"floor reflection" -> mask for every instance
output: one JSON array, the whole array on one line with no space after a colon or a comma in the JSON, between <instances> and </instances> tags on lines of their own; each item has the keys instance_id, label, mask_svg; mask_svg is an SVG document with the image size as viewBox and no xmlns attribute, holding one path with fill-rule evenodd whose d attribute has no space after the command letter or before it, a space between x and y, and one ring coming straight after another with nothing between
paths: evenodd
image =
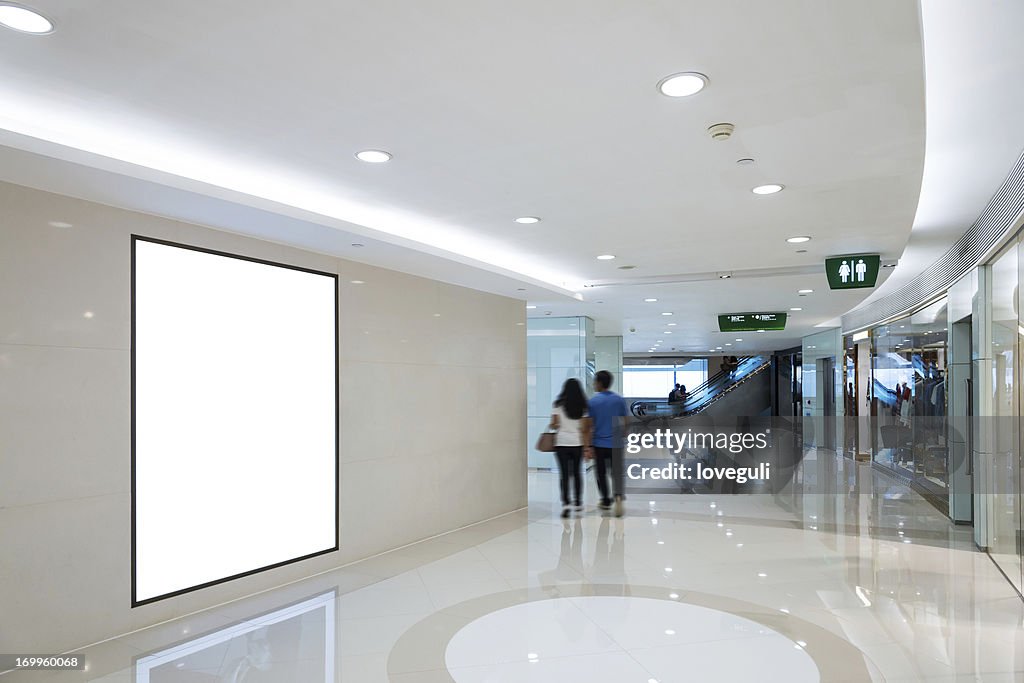
<instances>
[{"instance_id":1,"label":"floor reflection","mask_svg":"<svg viewBox=\"0 0 1024 683\"><path fill-rule=\"evenodd\" d=\"M335 679L335 592L331 591L315 597L233 625L138 658L135 665L135 683L286 683L298 681L332 683Z\"/></svg>"}]
</instances>

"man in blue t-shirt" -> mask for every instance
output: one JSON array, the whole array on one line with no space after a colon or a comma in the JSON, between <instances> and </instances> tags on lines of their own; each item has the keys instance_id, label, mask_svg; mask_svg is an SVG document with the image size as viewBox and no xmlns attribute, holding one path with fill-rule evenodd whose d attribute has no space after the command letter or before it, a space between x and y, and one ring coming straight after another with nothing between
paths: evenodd
<instances>
[{"instance_id":1,"label":"man in blue t-shirt","mask_svg":"<svg viewBox=\"0 0 1024 683\"><path fill-rule=\"evenodd\" d=\"M612 507L612 498L609 494L609 489L606 472L610 469L616 517L624 514L621 436L623 420L627 414L626 403L622 396L610 390L613 380L613 375L604 369L596 373L594 383L596 393L589 401L588 409L592 424L592 431L593 456L595 461L597 482L601 498L599 505L601 509L606 510Z\"/></svg>"}]
</instances>

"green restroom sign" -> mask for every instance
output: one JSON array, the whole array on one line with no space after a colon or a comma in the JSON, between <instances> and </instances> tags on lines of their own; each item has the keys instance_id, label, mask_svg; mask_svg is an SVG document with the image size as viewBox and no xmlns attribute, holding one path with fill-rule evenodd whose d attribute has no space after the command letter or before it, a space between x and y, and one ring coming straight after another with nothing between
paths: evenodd
<instances>
[{"instance_id":1,"label":"green restroom sign","mask_svg":"<svg viewBox=\"0 0 1024 683\"><path fill-rule=\"evenodd\" d=\"M721 332L733 332L769 330L784 330L787 318L787 313L783 312L743 313L722 314L718 316L719 327Z\"/></svg>"},{"instance_id":2,"label":"green restroom sign","mask_svg":"<svg viewBox=\"0 0 1024 683\"><path fill-rule=\"evenodd\" d=\"M826 259L825 266L828 281L831 289L870 288L875 286L880 266L880 256L876 254L861 254L835 257Z\"/></svg>"}]
</instances>

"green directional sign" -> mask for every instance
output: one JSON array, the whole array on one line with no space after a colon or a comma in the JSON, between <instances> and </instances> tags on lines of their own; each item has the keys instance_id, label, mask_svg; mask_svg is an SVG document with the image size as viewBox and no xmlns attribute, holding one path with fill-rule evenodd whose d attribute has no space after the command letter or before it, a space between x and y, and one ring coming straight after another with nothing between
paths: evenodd
<instances>
[{"instance_id":1,"label":"green directional sign","mask_svg":"<svg viewBox=\"0 0 1024 683\"><path fill-rule=\"evenodd\" d=\"M880 266L880 256L876 254L858 254L829 258L825 260L825 267L830 289L841 289L870 288L875 286Z\"/></svg>"},{"instance_id":2,"label":"green directional sign","mask_svg":"<svg viewBox=\"0 0 1024 683\"><path fill-rule=\"evenodd\" d=\"M720 332L735 332L769 330L784 330L788 314L784 312L758 312L756 313L742 313L720 314L718 318Z\"/></svg>"}]
</instances>

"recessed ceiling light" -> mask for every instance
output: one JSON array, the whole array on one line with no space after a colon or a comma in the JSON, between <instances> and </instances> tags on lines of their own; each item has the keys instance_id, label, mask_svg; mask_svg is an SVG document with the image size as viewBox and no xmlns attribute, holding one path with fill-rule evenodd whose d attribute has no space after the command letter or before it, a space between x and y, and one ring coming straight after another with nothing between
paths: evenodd
<instances>
[{"instance_id":1,"label":"recessed ceiling light","mask_svg":"<svg viewBox=\"0 0 1024 683\"><path fill-rule=\"evenodd\" d=\"M717 349L715 350L721 350L724 348L720 346L715 348Z\"/></svg>"},{"instance_id":2,"label":"recessed ceiling light","mask_svg":"<svg viewBox=\"0 0 1024 683\"><path fill-rule=\"evenodd\" d=\"M786 242L794 244L807 242L811 240L811 236L795 236L787 239Z\"/></svg>"},{"instance_id":3,"label":"recessed ceiling light","mask_svg":"<svg viewBox=\"0 0 1024 683\"><path fill-rule=\"evenodd\" d=\"M354 248L361 248L365 246L364 244L360 243L353 243L350 245Z\"/></svg>"},{"instance_id":4,"label":"recessed ceiling light","mask_svg":"<svg viewBox=\"0 0 1024 683\"><path fill-rule=\"evenodd\" d=\"M662 315L665 316L670 316L674 314L671 312L662 312Z\"/></svg>"},{"instance_id":5,"label":"recessed ceiling light","mask_svg":"<svg viewBox=\"0 0 1024 683\"><path fill-rule=\"evenodd\" d=\"M719 275L720 280L721 279L728 279L732 277L732 275L728 273L724 273Z\"/></svg>"},{"instance_id":6,"label":"recessed ceiling light","mask_svg":"<svg viewBox=\"0 0 1024 683\"><path fill-rule=\"evenodd\" d=\"M538 307L535 305L526 305L525 309L535 309Z\"/></svg>"},{"instance_id":7,"label":"recessed ceiling light","mask_svg":"<svg viewBox=\"0 0 1024 683\"><path fill-rule=\"evenodd\" d=\"M349 283L358 285L365 284L365 281L359 280L351 280Z\"/></svg>"},{"instance_id":8,"label":"recessed ceiling light","mask_svg":"<svg viewBox=\"0 0 1024 683\"><path fill-rule=\"evenodd\" d=\"M813 293L813 289L802 289L797 291L800 294L806 294Z\"/></svg>"},{"instance_id":9,"label":"recessed ceiling light","mask_svg":"<svg viewBox=\"0 0 1024 683\"><path fill-rule=\"evenodd\" d=\"M370 163L382 163L390 161L392 159L392 155L386 151L378 150L364 150L359 152L355 155L359 160Z\"/></svg>"},{"instance_id":10,"label":"recessed ceiling light","mask_svg":"<svg viewBox=\"0 0 1024 683\"><path fill-rule=\"evenodd\" d=\"M632 265L622 265L624 266L619 266L618 269L623 270L631 270L636 268L638 266Z\"/></svg>"},{"instance_id":11,"label":"recessed ceiling light","mask_svg":"<svg viewBox=\"0 0 1024 683\"><path fill-rule=\"evenodd\" d=\"M713 352L716 350L713 348L708 350L710 351L708 352Z\"/></svg>"},{"instance_id":12,"label":"recessed ceiling light","mask_svg":"<svg viewBox=\"0 0 1024 683\"><path fill-rule=\"evenodd\" d=\"M658 344L663 343L663 340L657 340L657 342Z\"/></svg>"},{"instance_id":13,"label":"recessed ceiling light","mask_svg":"<svg viewBox=\"0 0 1024 683\"><path fill-rule=\"evenodd\" d=\"M7 3L0 3L0 25L21 32L37 35L45 35L53 32L54 26L51 21L39 13L26 7Z\"/></svg>"},{"instance_id":14,"label":"recessed ceiling light","mask_svg":"<svg viewBox=\"0 0 1024 683\"><path fill-rule=\"evenodd\" d=\"M59 221L49 221L48 225L55 228L60 228L64 229L73 227L74 226L70 223Z\"/></svg>"},{"instance_id":15,"label":"recessed ceiling light","mask_svg":"<svg viewBox=\"0 0 1024 683\"><path fill-rule=\"evenodd\" d=\"M730 346L733 344L731 343L725 343L725 346Z\"/></svg>"},{"instance_id":16,"label":"recessed ceiling light","mask_svg":"<svg viewBox=\"0 0 1024 683\"><path fill-rule=\"evenodd\" d=\"M764 333L765 331L764 329L760 329L755 331L758 333Z\"/></svg>"},{"instance_id":17,"label":"recessed ceiling light","mask_svg":"<svg viewBox=\"0 0 1024 683\"><path fill-rule=\"evenodd\" d=\"M677 326L677 323L671 322L672 323L667 323L668 326Z\"/></svg>"},{"instance_id":18,"label":"recessed ceiling light","mask_svg":"<svg viewBox=\"0 0 1024 683\"><path fill-rule=\"evenodd\" d=\"M780 184L765 184L753 188L752 192L759 195L766 195L778 193L784 189L784 186Z\"/></svg>"},{"instance_id":19,"label":"recessed ceiling light","mask_svg":"<svg viewBox=\"0 0 1024 683\"><path fill-rule=\"evenodd\" d=\"M708 83L708 78L702 74L695 72L683 72L668 76L658 82L658 88L662 94L671 97L684 97L693 95L704 89Z\"/></svg>"},{"instance_id":20,"label":"recessed ceiling light","mask_svg":"<svg viewBox=\"0 0 1024 683\"><path fill-rule=\"evenodd\" d=\"M743 166L751 165L755 163L755 160L751 158L741 158L736 161L737 164Z\"/></svg>"},{"instance_id":21,"label":"recessed ceiling light","mask_svg":"<svg viewBox=\"0 0 1024 683\"><path fill-rule=\"evenodd\" d=\"M643 302L651 303L656 302L659 300L656 298L647 298L643 300L645 301Z\"/></svg>"},{"instance_id":22,"label":"recessed ceiling light","mask_svg":"<svg viewBox=\"0 0 1024 683\"><path fill-rule=\"evenodd\" d=\"M806 249L800 249L795 251L795 253L800 254L808 253Z\"/></svg>"},{"instance_id":23,"label":"recessed ceiling light","mask_svg":"<svg viewBox=\"0 0 1024 683\"><path fill-rule=\"evenodd\" d=\"M802 308L800 307L792 307L791 306L790 311L802 311Z\"/></svg>"},{"instance_id":24,"label":"recessed ceiling light","mask_svg":"<svg viewBox=\"0 0 1024 683\"><path fill-rule=\"evenodd\" d=\"M91 319L94 317L94 313L91 311L86 311L83 313L83 317L87 319Z\"/></svg>"},{"instance_id":25,"label":"recessed ceiling light","mask_svg":"<svg viewBox=\"0 0 1024 683\"><path fill-rule=\"evenodd\" d=\"M617 258L613 255L608 254L604 254L596 257L599 260L611 260L615 258Z\"/></svg>"},{"instance_id":26,"label":"recessed ceiling light","mask_svg":"<svg viewBox=\"0 0 1024 683\"><path fill-rule=\"evenodd\" d=\"M539 217L529 216L523 216L514 219L514 222L521 224L532 224L539 223L541 219Z\"/></svg>"},{"instance_id":27,"label":"recessed ceiling light","mask_svg":"<svg viewBox=\"0 0 1024 683\"><path fill-rule=\"evenodd\" d=\"M740 338L736 338L735 341L737 342L741 342L744 340Z\"/></svg>"},{"instance_id":28,"label":"recessed ceiling light","mask_svg":"<svg viewBox=\"0 0 1024 683\"><path fill-rule=\"evenodd\" d=\"M672 334L672 331L668 330L667 330L663 332L663 334L668 335Z\"/></svg>"}]
</instances>

